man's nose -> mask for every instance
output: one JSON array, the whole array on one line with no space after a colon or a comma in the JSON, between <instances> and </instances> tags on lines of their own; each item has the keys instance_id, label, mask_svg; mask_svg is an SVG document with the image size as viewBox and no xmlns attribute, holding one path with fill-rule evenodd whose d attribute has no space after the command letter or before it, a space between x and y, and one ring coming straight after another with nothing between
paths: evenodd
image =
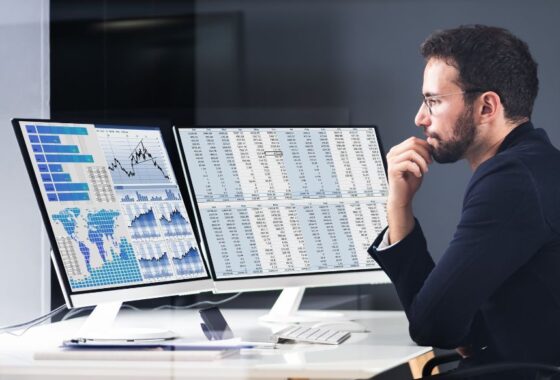
<instances>
[{"instance_id":1,"label":"man's nose","mask_svg":"<svg viewBox=\"0 0 560 380\"><path fill-rule=\"evenodd\" d=\"M426 127L430 125L431 121L429 111L424 103L421 103L420 107L415 117L414 121L416 126L422 127Z\"/></svg>"}]
</instances>

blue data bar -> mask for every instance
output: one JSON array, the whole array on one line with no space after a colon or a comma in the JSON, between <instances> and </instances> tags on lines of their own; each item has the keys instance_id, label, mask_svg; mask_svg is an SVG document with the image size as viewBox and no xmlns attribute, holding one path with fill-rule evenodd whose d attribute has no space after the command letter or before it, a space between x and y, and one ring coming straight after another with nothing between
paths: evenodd
<instances>
[{"instance_id":1,"label":"blue data bar","mask_svg":"<svg viewBox=\"0 0 560 380\"><path fill-rule=\"evenodd\" d=\"M47 162L52 163L93 163L94 161L92 155L67 155L51 154L46 155Z\"/></svg>"},{"instance_id":2,"label":"blue data bar","mask_svg":"<svg viewBox=\"0 0 560 380\"><path fill-rule=\"evenodd\" d=\"M26 125L26 129L28 133L37 133L37 131L34 125Z\"/></svg>"},{"instance_id":3,"label":"blue data bar","mask_svg":"<svg viewBox=\"0 0 560 380\"><path fill-rule=\"evenodd\" d=\"M71 193L59 193L57 194L60 201L88 201L89 199L89 194L87 193L77 192L73 192Z\"/></svg>"},{"instance_id":4,"label":"blue data bar","mask_svg":"<svg viewBox=\"0 0 560 380\"><path fill-rule=\"evenodd\" d=\"M31 143L39 143L40 141L38 135L29 135L29 139Z\"/></svg>"},{"instance_id":5,"label":"blue data bar","mask_svg":"<svg viewBox=\"0 0 560 380\"><path fill-rule=\"evenodd\" d=\"M39 172L44 173L48 173L49 171L48 165L44 164L40 164L38 165L39 171Z\"/></svg>"},{"instance_id":6,"label":"blue data bar","mask_svg":"<svg viewBox=\"0 0 560 380\"><path fill-rule=\"evenodd\" d=\"M33 144L32 147L32 151L35 153L39 153L43 152L42 146L41 145L37 145Z\"/></svg>"},{"instance_id":7,"label":"blue data bar","mask_svg":"<svg viewBox=\"0 0 560 380\"><path fill-rule=\"evenodd\" d=\"M50 174L41 174L41 178L43 182L52 182L52 179Z\"/></svg>"},{"instance_id":8,"label":"blue data bar","mask_svg":"<svg viewBox=\"0 0 560 380\"><path fill-rule=\"evenodd\" d=\"M71 182L71 178L70 174L66 173L61 173L63 174L52 174L53 181L58 182Z\"/></svg>"},{"instance_id":9,"label":"blue data bar","mask_svg":"<svg viewBox=\"0 0 560 380\"><path fill-rule=\"evenodd\" d=\"M46 191L50 192L55 191L55 188L53 184L51 183L45 183L44 186Z\"/></svg>"},{"instance_id":10,"label":"blue data bar","mask_svg":"<svg viewBox=\"0 0 560 380\"><path fill-rule=\"evenodd\" d=\"M58 197L57 197L56 193L47 193L47 197L49 201L58 201Z\"/></svg>"},{"instance_id":11,"label":"blue data bar","mask_svg":"<svg viewBox=\"0 0 560 380\"><path fill-rule=\"evenodd\" d=\"M41 126L36 126L37 130L40 134L49 134L70 135L88 135L87 128L82 127L60 126Z\"/></svg>"},{"instance_id":12,"label":"blue data bar","mask_svg":"<svg viewBox=\"0 0 560 380\"><path fill-rule=\"evenodd\" d=\"M59 136L47 135L39 135L39 138L41 143L60 144L61 142L60 138Z\"/></svg>"},{"instance_id":13,"label":"blue data bar","mask_svg":"<svg viewBox=\"0 0 560 380\"><path fill-rule=\"evenodd\" d=\"M88 191L89 189L88 184L86 183L56 183L54 184L56 191Z\"/></svg>"},{"instance_id":14,"label":"blue data bar","mask_svg":"<svg viewBox=\"0 0 560 380\"><path fill-rule=\"evenodd\" d=\"M40 154L36 154L35 157L36 161L39 162L46 162L46 159L44 155Z\"/></svg>"},{"instance_id":15,"label":"blue data bar","mask_svg":"<svg viewBox=\"0 0 560 380\"><path fill-rule=\"evenodd\" d=\"M79 153L79 149L78 146L74 145L43 145L42 147L44 152L51 153Z\"/></svg>"},{"instance_id":16,"label":"blue data bar","mask_svg":"<svg viewBox=\"0 0 560 380\"><path fill-rule=\"evenodd\" d=\"M53 172L62 172L63 170L62 165L56 164L52 164L48 165L50 171Z\"/></svg>"}]
</instances>

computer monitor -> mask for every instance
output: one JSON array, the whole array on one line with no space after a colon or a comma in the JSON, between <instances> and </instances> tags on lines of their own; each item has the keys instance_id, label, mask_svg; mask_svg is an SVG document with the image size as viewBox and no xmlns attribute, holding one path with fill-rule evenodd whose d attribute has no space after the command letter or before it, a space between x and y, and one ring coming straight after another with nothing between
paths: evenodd
<instances>
[{"instance_id":1,"label":"computer monitor","mask_svg":"<svg viewBox=\"0 0 560 380\"><path fill-rule=\"evenodd\" d=\"M82 331L82 335L91 334L99 337L102 329L105 337L123 338L131 334L136 338L153 338L160 334L169 337L170 333L154 330L143 336L140 332L110 331L108 327L124 301L200 292L212 289L212 281L200 251L166 147L163 132L167 134L174 149L175 145L170 127L96 124L92 123L65 123L45 120L15 119L13 125L30 177L52 248L52 259L68 308L98 305Z\"/></svg>"},{"instance_id":2,"label":"computer monitor","mask_svg":"<svg viewBox=\"0 0 560 380\"><path fill-rule=\"evenodd\" d=\"M386 225L386 204L388 192L385 164L379 137L375 127L272 127L252 128L230 127L177 127L176 136L183 160L189 190L201 234L202 248L209 262L216 292L285 289L265 320L278 321L304 321L309 316L295 315L303 294L303 287L327 286L389 282L388 278L366 251L374 238Z\"/></svg>"}]
</instances>

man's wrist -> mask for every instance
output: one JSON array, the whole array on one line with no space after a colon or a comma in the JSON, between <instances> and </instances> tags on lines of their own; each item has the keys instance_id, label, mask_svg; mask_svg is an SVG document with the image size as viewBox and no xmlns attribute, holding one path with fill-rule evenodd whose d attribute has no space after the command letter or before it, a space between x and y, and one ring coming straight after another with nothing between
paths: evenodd
<instances>
[{"instance_id":1,"label":"man's wrist","mask_svg":"<svg viewBox=\"0 0 560 380\"><path fill-rule=\"evenodd\" d=\"M402 196L397 192L393 192L389 191L387 202L387 207L389 208L400 209L411 209L412 207L412 199L404 200Z\"/></svg>"},{"instance_id":2,"label":"man's wrist","mask_svg":"<svg viewBox=\"0 0 560 380\"><path fill-rule=\"evenodd\" d=\"M413 212L411 206L401 207L397 207L388 203L387 209L388 213L388 222L389 228L388 241L390 245L403 239L414 229L415 222Z\"/></svg>"}]
</instances>

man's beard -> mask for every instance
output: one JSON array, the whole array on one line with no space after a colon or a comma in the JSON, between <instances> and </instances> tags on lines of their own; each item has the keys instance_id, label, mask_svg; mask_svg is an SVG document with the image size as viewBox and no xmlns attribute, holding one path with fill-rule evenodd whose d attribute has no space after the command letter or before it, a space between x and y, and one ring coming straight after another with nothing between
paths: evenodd
<instances>
[{"instance_id":1,"label":"man's beard","mask_svg":"<svg viewBox=\"0 0 560 380\"><path fill-rule=\"evenodd\" d=\"M453 129L453 135L449 141L444 141L436 134L429 136L436 139L437 139L439 143L437 147L432 146L431 154L435 161L439 163L453 163L464 157L464 154L471 145L474 140L476 133L476 126L474 122L473 111L473 106L467 106L466 110L457 120Z\"/></svg>"}]
</instances>

